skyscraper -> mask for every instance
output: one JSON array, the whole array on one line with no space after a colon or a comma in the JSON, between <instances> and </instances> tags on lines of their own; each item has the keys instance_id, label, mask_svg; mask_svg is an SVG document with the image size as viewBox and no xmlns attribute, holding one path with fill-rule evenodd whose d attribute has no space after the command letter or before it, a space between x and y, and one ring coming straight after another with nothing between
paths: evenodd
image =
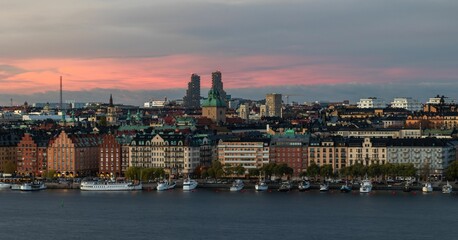
<instances>
[{"instance_id":1,"label":"skyscraper","mask_svg":"<svg viewBox=\"0 0 458 240\"><path fill-rule=\"evenodd\" d=\"M200 92L200 76L196 74L192 74L191 76L191 80L188 84L188 88L186 92L186 95L183 100L185 109L186 108L199 108L200 106L200 97L201 99Z\"/></svg>"},{"instance_id":2,"label":"skyscraper","mask_svg":"<svg viewBox=\"0 0 458 240\"><path fill-rule=\"evenodd\" d=\"M273 117L282 117L282 95L280 94L272 93L266 95L266 103L268 114L268 116Z\"/></svg>"},{"instance_id":3,"label":"skyscraper","mask_svg":"<svg viewBox=\"0 0 458 240\"><path fill-rule=\"evenodd\" d=\"M226 93L223 88L222 77L222 75L220 71L217 71L212 73L212 89L214 89L218 91L221 98L221 100L225 101L227 100L226 95Z\"/></svg>"}]
</instances>

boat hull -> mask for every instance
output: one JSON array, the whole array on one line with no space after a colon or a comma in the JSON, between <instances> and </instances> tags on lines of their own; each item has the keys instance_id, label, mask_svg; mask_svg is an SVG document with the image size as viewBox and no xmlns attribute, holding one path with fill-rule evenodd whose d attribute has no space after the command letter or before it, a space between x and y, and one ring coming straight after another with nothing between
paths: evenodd
<instances>
[{"instance_id":1,"label":"boat hull","mask_svg":"<svg viewBox=\"0 0 458 240\"><path fill-rule=\"evenodd\" d=\"M85 182L87 183L82 183L80 186L80 190L85 191L127 191L142 190L142 184L139 184L135 185L131 183L105 183Z\"/></svg>"}]
</instances>

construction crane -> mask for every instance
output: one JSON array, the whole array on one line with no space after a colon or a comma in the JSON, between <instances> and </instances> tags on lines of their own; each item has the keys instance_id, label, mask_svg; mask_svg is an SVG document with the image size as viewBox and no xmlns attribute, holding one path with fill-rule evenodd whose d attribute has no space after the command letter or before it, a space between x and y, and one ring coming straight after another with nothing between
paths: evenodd
<instances>
[{"instance_id":1,"label":"construction crane","mask_svg":"<svg viewBox=\"0 0 458 240\"><path fill-rule=\"evenodd\" d=\"M285 96L286 100L286 105L289 105L289 97L296 96L304 96L306 95L298 94L283 94L281 95Z\"/></svg>"}]
</instances>

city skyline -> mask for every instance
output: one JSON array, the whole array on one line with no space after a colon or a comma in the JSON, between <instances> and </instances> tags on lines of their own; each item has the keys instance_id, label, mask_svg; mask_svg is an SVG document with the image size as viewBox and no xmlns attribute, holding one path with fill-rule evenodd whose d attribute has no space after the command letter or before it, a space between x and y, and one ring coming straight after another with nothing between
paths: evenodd
<instances>
[{"instance_id":1,"label":"city skyline","mask_svg":"<svg viewBox=\"0 0 458 240\"><path fill-rule=\"evenodd\" d=\"M64 100L89 101L107 101L110 92L118 91L120 95L114 94L115 99L131 104L139 104L152 98L160 99L166 96L170 99L183 98L190 73L198 73L202 78L202 97L211 85L211 72L222 71L225 91L234 97L261 99L269 92L300 95L290 100L299 102L317 100L334 101L348 99L352 101L371 96L387 98L409 96L422 101L437 94L445 95L456 99L458 36L458 31L454 26L458 19L456 15L458 4L453 1L432 2L428 1L386 1L378 3L362 1L341 2L301 1L235 1L204 0L191 3L184 1L138 1L134 4L121 1L82 1L72 4L56 1L43 1L3 2L0 26L2 33L0 56L1 105L9 105L11 97L17 105L27 101L58 101L59 75L64 77Z\"/></svg>"}]
</instances>

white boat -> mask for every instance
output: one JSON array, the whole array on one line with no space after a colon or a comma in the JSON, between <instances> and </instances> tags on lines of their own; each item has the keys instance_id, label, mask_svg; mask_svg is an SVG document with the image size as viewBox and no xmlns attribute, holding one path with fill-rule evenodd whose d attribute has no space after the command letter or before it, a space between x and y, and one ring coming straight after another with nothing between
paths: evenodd
<instances>
[{"instance_id":1,"label":"white boat","mask_svg":"<svg viewBox=\"0 0 458 240\"><path fill-rule=\"evenodd\" d=\"M236 180L235 180L230 188L230 191L239 191L243 189L244 185L243 181L239 179L238 179Z\"/></svg>"},{"instance_id":2,"label":"white boat","mask_svg":"<svg viewBox=\"0 0 458 240\"><path fill-rule=\"evenodd\" d=\"M255 190L258 191L266 191L268 190L268 186L266 182L264 180L260 180L262 181L257 182L255 186Z\"/></svg>"},{"instance_id":3,"label":"white boat","mask_svg":"<svg viewBox=\"0 0 458 240\"><path fill-rule=\"evenodd\" d=\"M290 182L289 181L286 181L282 182L282 183L278 190L280 192L287 192L291 190L292 186Z\"/></svg>"},{"instance_id":4,"label":"white boat","mask_svg":"<svg viewBox=\"0 0 458 240\"><path fill-rule=\"evenodd\" d=\"M104 181L83 181L80 185L80 189L86 191L125 191L142 190L142 185L141 183L137 184L133 184L132 182L124 182Z\"/></svg>"},{"instance_id":5,"label":"white boat","mask_svg":"<svg viewBox=\"0 0 458 240\"><path fill-rule=\"evenodd\" d=\"M320 183L320 187L319 190L323 192L326 191L330 190L329 189L329 184L325 182L321 184Z\"/></svg>"},{"instance_id":6,"label":"white boat","mask_svg":"<svg viewBox=\"0 0 458 240\"><path fill-rule=\"evenodd\" d=\"M298 187L299 191L305 191L309 189L310 189L310 182L306 180L302 180L299 184Z\"/></svg>"},{"instance_id":7,"label":"white boat","mask_svg":"<svg viewBox=\"0 0 458 240\"><path fill-rule=\"evenodd\" d=\"M448 194L452 192L453 188L451 184L450 185L448 181L446 182L448 183L442 186L442 191L443 193L447 193Z\"/></svg>"},{"instance_id":8,"label":"white boat","mask_svg":"<svg viewBox=\"0 0 458 240\"><path fill-rule=\"evenodd\" d=\"M183 190L185 191L189 191L195 189L197 187L198 183L197 181L189 178L188 178L183 181Z\"/></svg>"},{"instance_id":9,"label":"white boat","mask_svg":"<svg viewBox=\"0 0 458 240\"><path fill-rule=\"evenodd\" d=\"M422 192L429 193L427 192L432 192L433 190L431 183L427 182L423 185L422 190Z\"/></svg>"},{"instance_id":10,"label":"white boat","mask_svg":"<svg viewBox=\"0 0 458 240\"><path fill-rule=\"evenodd\" d=\"M176 184L174 181L163 180L164 181L159 182L156 188L158 191L162 191L169 190L175 188Z\"/></svg>"},{"instance_id":11,"label":"white boat","mask_svg":"<svg viewBox=\"0 0 458 240\"><path fill-rule=\"evenodd\" d=\"M10 189L12 185L13 184L8 183L0 182L0 190L3 189Z\"/></svg>"},{"instance_id":12,"label":"white boat","mask_svg":"<svg viewBox=\"0 0 458 240\"><path fill-rule=\"evenodd\" d=\"M43 182L27 182L29 183L24 183L20 185L20 190L23 191L34 191L43 190L47 188Z\"/></svg>"},{"instance_id":13,"label":"white boat","mask_svg":"<svg viewBox=\"0 0 458 240\"><path fill-rule=\"evenodd\" d=\"M352 185L347 183L349 182L347 181L346 180L345 184L342 185L340 191L343 192L347 193L352 191Z\"/></svg>"},{"instance_id":14,"label":"white boat","mask_svg":"<svg viewBox=\"0 0 458 240\"><path fill-rule=\"evenodd\" d=\"M362 180L360 188L360 193L370 193L372 190L372 183L369 179L365 178L367 179Z\"/></svg>"}]
</instances>

